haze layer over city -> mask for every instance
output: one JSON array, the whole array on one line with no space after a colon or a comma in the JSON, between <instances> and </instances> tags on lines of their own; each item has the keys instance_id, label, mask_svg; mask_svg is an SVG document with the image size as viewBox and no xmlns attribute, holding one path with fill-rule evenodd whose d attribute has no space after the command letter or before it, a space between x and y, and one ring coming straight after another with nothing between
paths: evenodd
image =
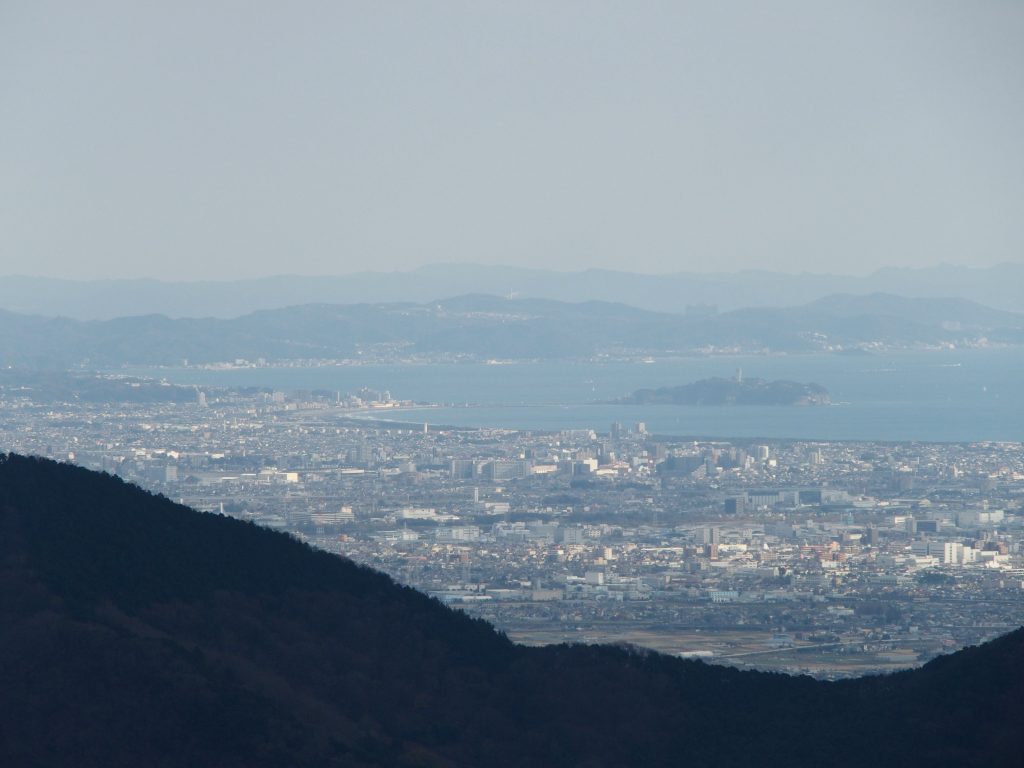
<instances>
[{"instance_id":1,"label":"haze layer over city","mask_svg":"<svg viewBox=\"0 0 1024 768\"><path fill-rule=\"evenodd\" d=\"M444 3L152 6L107 1L80 8L47 2L0 7L0 347L0 453L44 457L118 477L216 519L239 519L380 572L526 647L611 645L636 658L662 658L836 680L905 671L1014 632L1024 617L1024 167L1024 8L1012 3L611 3Z\"/></svg>"}]
</instances>

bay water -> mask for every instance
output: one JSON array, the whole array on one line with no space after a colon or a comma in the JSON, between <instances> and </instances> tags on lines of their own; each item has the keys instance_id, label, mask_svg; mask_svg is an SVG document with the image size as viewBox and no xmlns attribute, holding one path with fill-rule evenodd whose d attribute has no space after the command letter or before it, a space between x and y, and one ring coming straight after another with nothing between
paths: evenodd
<instances>
[{"instance_id":1,"label":"bay water","mask_svg":"<svg viewBox=\"0 0 1024 768\"><path fill-rule=\"evenodd\" d=\"M362 387L389 391L394 398L434 404L428 408L390 410L376 417L443 425L531 430L593 429L604 433L614 421L629 427L643 421L650 433L681 436L789 439L965 442L984 441L1024 441L1024 348L892 352L862 355L775 355L698 357L637 362L583 362L459 363L238 368L131 368L118 373L163 378L173 383L209 387L258 386L284 391L313 390L353 394ZM830 390L831 406L734 406L730 407L614 404L608 402L642 388L678 385L713 376L732 377L740 370L743 376L820 383Z\"/></svg>"}]
</instances>

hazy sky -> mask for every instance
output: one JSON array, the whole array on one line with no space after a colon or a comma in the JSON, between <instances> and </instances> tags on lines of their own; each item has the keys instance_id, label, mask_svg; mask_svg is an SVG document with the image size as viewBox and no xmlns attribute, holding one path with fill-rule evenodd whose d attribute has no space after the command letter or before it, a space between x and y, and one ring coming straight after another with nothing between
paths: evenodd
<instances>
[{"instance_id":1,"label":"hazy sky","mask_svg":"<svg viewBox=\"0 0 1024 768\"><path fill-rule=\"evenodd\" d=\"M1024 1L900 2L523 2L193 2L0 0L0 274L187 279L408 268L430 262L465 261L574 269L596 266L652 272L760 268L861 273L882 265L987 264L1024 259Z\"/></svg>"}]
</instances>

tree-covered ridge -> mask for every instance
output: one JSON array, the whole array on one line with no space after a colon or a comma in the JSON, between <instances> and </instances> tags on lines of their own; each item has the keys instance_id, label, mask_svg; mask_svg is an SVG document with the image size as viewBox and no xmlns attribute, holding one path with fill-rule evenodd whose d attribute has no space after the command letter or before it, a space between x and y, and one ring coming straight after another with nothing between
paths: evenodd
<instances>
[{"instance_id":1,"label":"tree-covered ridge","mask_svg":"<svg viewBox=\"0 0 1024 768\"><path fill-rule=\"evenodd\" d=\"M1020 765L1024 739L1018 720L1024 709L1023 632L943 658L911 672L837 683L730 669L625 648L570 646L524 649L487 626L365 568L242 521L193 511L108 476L49 461L10 455L0 458L0 710L0 765L157 766L489 766L834 765Z\"/></svg>"}]
</instances>

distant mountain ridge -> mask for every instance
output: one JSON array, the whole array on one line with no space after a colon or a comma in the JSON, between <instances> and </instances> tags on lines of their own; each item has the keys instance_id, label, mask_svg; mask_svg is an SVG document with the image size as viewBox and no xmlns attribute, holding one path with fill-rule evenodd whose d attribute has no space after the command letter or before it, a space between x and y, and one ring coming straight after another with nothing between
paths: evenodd
<instances>
[{"instance_id":1,"label":"distant mountain ridge","mask_svg":"<svg viewBox=\"0 0 1024 768\"><path fill-rule=\"evenodd\" d=\"M528 648L515 645L486 625L366 568L248 523L188 509L111 477L47 460L0 454L0 658L12 661L0 667L0 764L14 766L246 766L571 766L655 768L684 765L859 768L863 766L1019 766L1024 747L1020 718L1024 711L1024 629L934 661L915 671L832 683L714 666L627 648L568 646Z\"/></svg>"},{"instance_id":2,"label":"distant mountain ridge","mask_svg":"<svg viewBox=\"0 0 1024 768\"><path fill-rule=\"evenodd\" d=\"M0 311L0 365L41 368L114 367L127 364L172 365L247 360L347 359L396 360L411 356L459 359L585 359L600 355L671 354L717 351L765 351L804 352L869 347L976 343L981 339L1004 344L1024 344L1024 316L954 299L909 299L891 296L834 296L801 307L746 309L703 317L658 313L606 302L566 303L540 299L506 299L494 296L472 295L421 304L306 305L258 312L235 319L171 319L157 314L90 322L30 316Z\"/></svg>"},{"instance_id":3,"label":"distant mountain ridge","mask_svg":"<svg viewBox=\"0 0 1024 768\"><path fill-rule=\"evenodd\" d=\"M765 270L730 273L694 273L644 274L598 269L571 272L473 264L435 264L408 271L386 272L365 271L341 276L280 276L219 282L201 280L168 283L150 279L78 281L11 275L0 277L0 308L20 313L94 320L155 313L175 317L206 317L233 318L261 310L316 303L423 303L445 296L480 293L573 302L602 301L626 304L653 311L684 313L688 305L698 309L713 305L723 312L748 307L781 307L805 304L835 293L884 293L923 298L958 297L1006 310L1024 311L1024 294L1016 288L1024 283L1024 263L1006 263L985 269L943 265L920 269L884 269L863 277L811 273L789 274Z\"/></svg>"}]
</instances>

